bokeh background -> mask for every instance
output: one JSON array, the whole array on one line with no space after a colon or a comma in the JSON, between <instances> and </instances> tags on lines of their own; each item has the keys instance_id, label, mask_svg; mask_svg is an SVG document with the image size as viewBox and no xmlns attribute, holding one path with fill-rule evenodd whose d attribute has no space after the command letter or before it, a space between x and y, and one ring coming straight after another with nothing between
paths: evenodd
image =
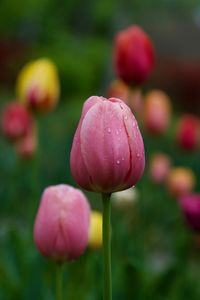
<instances>
[{"instance_id":1,"label":"bokeh background","mask_svg":"<svg viewBox=\"0 0 200 300\"><path fill-rule=\"evenodd\" d=\"M196 300L200 298L200 243L197 236L187 228L176 200L169 194L164 186L159 186L151 182L148 172L149 157L153 152L163 151L172 156L173 165L191 167L195 173L197 180L196 191L200 191L200 156L198 151L191 154L181 151L174 142L173 135L177 118L184 112L200 113L200 0L187 0L116 1L112 0L90 1L21 0L20 2L12 0L0 0L0 108L16 97L15 86L17 75L23 65L30 60L45 57L52 59L58 68L61 85L61 95L59 104L54 111L37 117L39 132L39 149L32 159L22 160L15 153L6 139L1 135L0 142L0 300L49 300L54 299L55 265L40 256L33 243L32 230L35 216L42 191L46 186L61 183L76 185L72 178L69 165L69 157L73 136L80 115L83 102L91 95L106 95L107 88L114 75L112 60L112 48L114 35L121 29L133 23L139 24L152 38L156 51L156 66L152 75L143 87L144 92L152 88L161 88L171 97L174 110L172 122L166 135L157 139L144 133L147 166L144 176L138 185L139 199L132 210L123 211L112 208L112 239L113 299L161 300ZM64 289L65 299L93 300L102 298L102 252L89 250L77 261L66 265ZM86 192L93 208L101 210L100 196Z\"/></svg>"}]
</instances>

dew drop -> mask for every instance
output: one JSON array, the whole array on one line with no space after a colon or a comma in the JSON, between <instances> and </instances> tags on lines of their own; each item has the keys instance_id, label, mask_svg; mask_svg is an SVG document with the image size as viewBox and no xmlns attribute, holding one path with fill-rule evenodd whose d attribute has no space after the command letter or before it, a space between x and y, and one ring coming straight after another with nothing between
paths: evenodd
<instances>
[{"instance_id":1,"label":"dew drop","mask_svg":"<svg viewBox=\"0 0 200 300\"><path fill-rule=\"evenodd\" d=\"M107 133L111 133L111 129L109 127L107 131L109 132Z\"/></svg>"},{"instance_id":2,"label":"dew drop","mask_svg":"<svg viewBox=\"0 0 200 300\"><path fill-rule=\"evenodd\" d=\"M120 164L120 160L118 160L116 162L118 166Z\"/></svg>"},{"instance_id":3,"label":"dew drop","mask_svg":"<svg viewBox=\"0 0 200 300\"><path fill-rule=\"evenodd\" d=\"M137 152L136 157L139 158L140 156L139 152L138 154Z\"/></svg>"},{"instance_id":4,"label":"dew drop","mask_svg":"<svg viewBox=\"0 0 200 300\"><path fill-rule=\"evenodd\" d=\"M117 130L116 129L116 134L119 135L119 131Z\"/></svg>"},{"instance_id":5,"label":"dew drop","mask_svg":"<svg viewBox=\"0 0 200 300\"><path fill-rule=\"evenodd\" d=\"M122 161L126 160L124 159L126 158L122 157Z\"/></svg>"}]
</instances>

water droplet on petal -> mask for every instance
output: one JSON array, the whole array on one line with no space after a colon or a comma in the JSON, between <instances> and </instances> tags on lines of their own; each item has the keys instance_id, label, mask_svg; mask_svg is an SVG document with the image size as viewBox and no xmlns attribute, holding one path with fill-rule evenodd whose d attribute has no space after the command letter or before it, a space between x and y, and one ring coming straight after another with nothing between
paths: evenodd
<instances>
[{"instance_id":1,"label":"water droplet on petal","mask_svg":"<svg viewBox=\"0 0 200 300\"><path fill-rule=\"evenodd\" d=\"M120 160L118 160L116 162L118 166L120 164Z\"/></svg>"},{"instance_id":2,"label":"water droplet on petal","mask_svg":"<svg viewBox=\"0 0 200 300\"><path fill-rule=\"evenodd\" d=\"M117 130L116 129L116 134L119 135L119 131Z\"/></svg>"},{"instance_id":3,"label":"water droplet on petal","mask_svg":"<svg viewBox=\"0 0 200 300\"><path fill-rule=\"evenodd\" d=\"M107 133L111 133L111 129L109 127L107 131L109 132Z\"/></svg>"},{"instance_id":4,"label":"water droplet on petal","mask_svg":"<svg viewBox=\"0 0 200 300\"><path fill-rule=\"evenodd\" d=\"M126 160L124 159L126 158L122 157L122 161Z\"/></svg>"},{"instance_id":5,"label":"water droplet on petal","mask_svg":"<svg viewBox=\"0 0 200 300\"><path fill-rule=\"evenodd\" d=\"M140 156L139 152L138 154L137 152L136 157L139 158Z\"/></svg>"}]
</instances>

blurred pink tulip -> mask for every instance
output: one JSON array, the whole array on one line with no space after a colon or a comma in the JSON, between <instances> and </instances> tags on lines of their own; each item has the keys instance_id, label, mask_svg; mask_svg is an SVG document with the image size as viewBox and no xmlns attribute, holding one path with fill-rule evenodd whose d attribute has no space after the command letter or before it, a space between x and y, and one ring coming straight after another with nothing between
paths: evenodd
<instances>
[{"instance_id":1,"label":"blurred pink tulip","mask_svg":"<svg viewBox=\"0 0 200 300\"><path fill-rule=\"evenodd\" d=\"M184 194L186 195L182 195L179 200L180 206L184 215L186 222L190 228L199 233L200 233L200 194Z\"/></svg>"},{"instance_id":2,"label":"blurred pink tulip","mask_svg":"<svg viewBox=\"0 0 200 300\"><path fill-rule=\"evenodd\" d=\"M26 135L30 129L30 128L32 124L32 119L30 114L24 106L17 102L10 102L4 109L2 116L1 125L3 133L7 138L11 140L15 140L20 138Z\"/></svg>"},{"instance_id":3,"label":"blurred pink tulip","mask_svg":"<svg viewBox=\"0 0 200 300\"><path fill-rule=\"evenodd\" d=\"M189 115L184 115L179 121L178 125L177 126L176 140L178 145L183 149L188 150L194 150L198 148L200 141L200 123L199 118L196 117L188 114Z\"/></svg>"},{"instance_id":4,"label":"blurred pink tulip","mask_svg":"<svg viewBox=\"0 0 200 300\"><path fill-rule=\"evenodd\" d=\"M142 111L144 127L149 133L157 135L165 133L165 132L168 128L170 122L171 114L171 102L169 97L163 92L159 90L152 90L146 94L144 99L143 112Z\"/></svg>"},{"instance_id":5,"label":"blurred pink tulip","mask_svg":"<svg viewBox=\"0 0 200 300\"><path fill-rule=\"evenodd\" d=\"M122 101L116 98L107 99L102 97L92 96L84 104L81 118L77 129L75 135L72 147L70 160L72 175L79 185L87 190L98 192L109 193L126 189L135 185L143 173L145 161L143 140L135 118L131 112L130 108Z\"/></svg>"},{"instance_id":6,"label":"blurred pink tulip","mask_svg":"<svg viewBox=\"0 0 200 300\"><path fill-rule=\"evenodd\" d=\"M154 66L155 55L152 43L149 37L140 27L135 25L128 28L120 32L116 35L114 49L114 60L115 70L118 77L128 84L134 85L138 85L143 83L147 79L151 72Z\"/></svg>"},{"instance_id":7,"label":"blurred pink tulip","mask_svg":"<svg viewBox=\"0 0 200 300\"><path fill-rule=\"evenodd\" d=\"M46 188L42 196L34 227L34 237L35 243L41 254L57 261L69 261L74 259L81 255L87 246L88 242L89 229L90 211L89 203L83 193L79 190L68 185L60 184L62 185L51 186Z\"/></svg>"},{"instance_id":8,"label":"blurred pink tulip","mask_svg":"<svg viewBox=\"0 0 200 300\"><path fill-rule=\"evenodd\" d=\"M151 180L158 184L161 183L165 182L166 179L168 175L171 165L171 161L168 155L167 155L163 153L157 153L153 155L151 159L149 169Z\"/></svg>"},{"instance_id":9,"label":"blurred pink tulip","mask_svg":"<svg viewBox=\"0 0 200 300\"><path fill-rule=\"evenodd\" d=\"M34 155L37 150L38 142L38 138L37 133L36 126L32 126L28 132L25 136L16 141L15 148L16 152L21 158L26 159L30 158Z\"/></svg>"}]
</instances>

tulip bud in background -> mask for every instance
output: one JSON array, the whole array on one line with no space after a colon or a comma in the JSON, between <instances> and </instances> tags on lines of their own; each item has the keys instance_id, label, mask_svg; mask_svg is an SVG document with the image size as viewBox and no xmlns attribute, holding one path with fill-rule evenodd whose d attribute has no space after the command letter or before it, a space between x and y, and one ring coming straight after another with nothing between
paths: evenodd
<instances>
[{"instance_id":1,"label":"tulip bud in background","mask_svg":"<svg viewBox=\"0 0 200 300\"><path fill-rule=\"evenodd\" d=\"M23 159L28 159L32 157L34 157L33 156L37 150L38 143L38 139L36 127L34 124L32 126L26 135L20 139L16 141L15 146L15 150L18 155Z\"/></svg>"},{"instance_id":2,"label":"tulip bud in background","mask_svg":"<svg viewBox=\"0 0 200 300\"><path fill-rule=\"evenodd\" d=\"M86 248L88 243L89 224L90 216L90 206L84 194L79 190L68 185L60 184L62 185L51 186L45 189L42 196L34 227L34 240L37 247L41 254L50 258L56 261L69 261L74 259L81 255Z\"/></svg>"},{"instance_id":3,"label":"tulip bud in background","mask_svg":"<svg viewBox=\"0 0 200 300\"><path fill-rule=\"evenodd\" d=\"M95 249L100 249L102 246L102 225L103 221L102 219L102 215L100 212L96 211L91 211L90 218L89 235L89 244L88 244L90 248Z\"/></svg>"},{"instance_id":4,"label":"tulip bud in background","mask_svg":"<svg viewBox=\"0 0 200 300\"><path fill-rule=\"evenodd\" d=\"M195 185L196 181L196 179L194 173L191 169L182 167L177 167L171 169L168 175L167 182L167 187L172 196L176 196L176 197L186 193L188 193L192 191Z\"/></svg>"},{"instance_id":5,"label":"tulip bud in background","mask_svg":"<svg viewBox=\"0 0 200 300\"><path fill-rule=\"evenodd\" d=\"M59 80L56 67L54 63L49 59L43 58L44 59L39 59L29 63L23 67L21 71L18 76L16 90L17 88L17 94L21 102L33 110L45 112L51 110L57 104L60 92Z\"/></svg>"},{"instance_id":6,"label":"tulip bud in background","mask_svg":"<svg viewBox=\"0 0 200 300\"><path fill-rule=\"evenodd\" d=\"M107 99L102 97L92 96L85 102L79 124L74 137L70 158L71 171L74 178L80 186L90 191L106 193L110 193L126 189L135 185L143 173L145 161L143 140L135 118L131 112L130 108L121 100L114 98Z\"/></svg>"},{"instance_id":7,"label":"tulip bud in background","mask_svg":"<svg viewBox=\"0 0 200 300\"><path fill-rule=\"evenodd\" d=\"M15 140L24 137L29 131L32 125L32 118L30 114L25 107L21 104L17 102L11 102L5 107L3 112L2 115L1 125L3 133L7 138L11 140Z\"/></svg>"},{"instance_id":8,"label":"tulip bud in background","mask_svg":"<svg viewBox=\"0 0 200 300\"><path fill-rule=\"evenodd\" d=\"M132 187L123 191L113 193L111 197L113 203L116 208L123 209L128 209L132 208L137 200L138 200L139 196L138 191L135 187Z\"/></svg>"},{"instance_id":9,"label":"tulip bud in background","mask_svg":"<svg viewBox=\"0 0 200 300\"><path fill-rule=\"evenodd\" d=\"M189 115L184 115L179 121L177 127L176 139L177 143L182 149L189 150L194 150L198 148L200 141L200 123L199 118L196 117L188 114Z\"/></svg>"},{"instance_id":10,"label":"tulip bud in background","mask_svg":"<svg viewBox=\"0 0 200 300\"><path fill-rule=\"evenodd\" d=\"M193 230L199 233L200 233L200 194L185 194L180 197L179 202L181 208L185 218L185 220L189 227Z\"/></svg>"},{"instance_id":11,"label":"tulip bud in background","mask_svg":"<svg viewBox=\"0 0 200 300\"><path fill-rule=\"evenodd\" d=\"M163 92L159 90L152 90L146 94L144 99L143 110L143 120L144 126L147 131L152 134L158 135L164 133L168 128L170 122L171 114L171 102L169 97Z\"/></svg>"},{"instance_id":12,"label":"tulip bud in background","mask_svg":"<svg viewBox=\"0 0 200 300\"><path fill-rule=\"evenodd\" d=\"M107 93L108 98L118 98L122 100L129 106L133 113L135 112L139 112L141 110L142 104L142 94L140 89L138 88L131 88L122 81L120 80L113 80L109 86Z\"/></svg>"},{"instance_id":13,"label":"tulip bud in background","mask_svg":"<svg viewBox=\"0 0 200 300\"><path fill-rule=\"evenodd\" d=\"M155 56L153 46L151 41L149 37L140 27L135 25L128 28L120 32L116 35L114 47L114 64L116 75L125 82L129 85L139 85L143 83L149 76L154 66Z\"/></svg>"},{"instance_id":14,"label":"tulip bud in background","mask_svg":"<svg viewBox=\"0 0 200 300\"><path fill-rule=\"evenodd\" d=\"M156 183L161 184L159 183L164 183L167 177L171 167L171 161L169 156L163 153L154 153L152 157L151 158L149 166L149 172L151 180Z\"/></svg>"}]
</instances>

